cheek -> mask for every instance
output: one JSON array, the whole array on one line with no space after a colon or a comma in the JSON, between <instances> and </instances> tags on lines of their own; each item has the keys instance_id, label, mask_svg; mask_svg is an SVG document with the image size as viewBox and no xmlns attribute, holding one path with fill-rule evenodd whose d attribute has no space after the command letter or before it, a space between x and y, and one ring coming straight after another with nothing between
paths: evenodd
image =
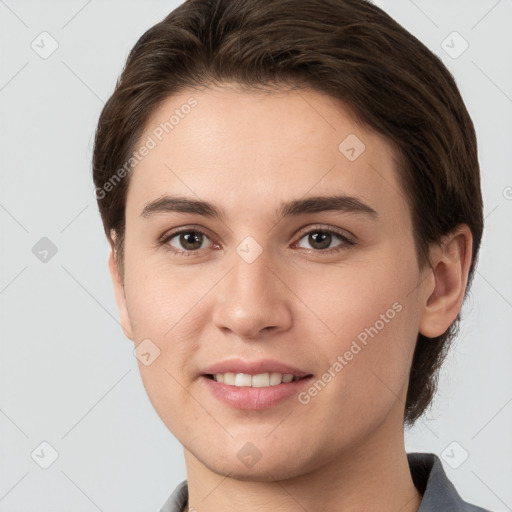
<instances>
[{"instance_id":1,"label":"cheek","mask_svg":"<svg viewBox=\"0 0 512 512\"><path fill-rule=\"evenodd\" d=\"M325 341L334 340L343 345L376 324L379 331L391 331L390 325L397 323L395 318L405 314L397 315L397 309L411 309L416 295L412 292L417 281L417 272L414 254L394 254L390 247L386 252L359 259L353 258L349 261L336 265L317 265L297 268L290 272L287 282L299 300L296 304L302 308L296 320L304 322L303 328L315 327Z\"/></svg>"},{"instance_id":2,"label":"cheek","mask_svg":"<svg viewBox=\"0 0 512 512\"><path fill-rule=\"evenodd\" d=\"M411 306L403 301L391 302L392 294L387 302L378 294L376 299L356 302L351 312L341 309L337 317L340 327L336 336L330 335L327 342L321 343L316 340L318 358L323 362L316 382L300 398L311 417L318 418L318 423L326 425L325 435L331 437L333 443L342 443L349 439L356 441L375 429L392 412L404 407L410 367L416 336L414 321L410 321L416 314ZM334 431L328 425L338 425Z\"/></svg>"},{"instance_id":3,"label":"cheek","mask_svg":"<svg viewBox=\"0 0 512 512\"><path fill-rule=\"evenodd\" d=\"M126 263L125 286L127 305L133 329L135 345L144 343L156 356L148 366L141 359L137 360L142 381L148 397L158 415L171 432L179 438L184 437L190 425L198 422L197 412L189 406L190 396L187 391L190 381L184 367L199 347L202 327L197 320L199 314L202 314L200 299L212 285L208 276L203 280L198 279L194 286L187 286L187 280L178 279L179 272L171 273L155 266L141 264L144 258L137 260L135 251Z\"/></svg>"},{"instance_id":4,"label":"cheek","mask_svg":"<svg viewBox=\"0 0 512 512\"><path fill-rule=\"evenodd\" d=\"M415 255L412 251L399 257L375 259L379 263L371 265L363 262L342 268L326 267L320 272L299 273L294 285L297 295L308 306L300 316L301 332L306 332L308 340L317 346L325 371L336 365L330 372L344 377L332 380L337 383L330 387L333 394L329 399L337 401L336 394L351 398L355 415L361 404L373 404L376 411L387 407L394 401L407 380L418 331L419 311L416 294L412 292L417 282Z\"/></svg>"},{"instance_id":5,"label":"cheek","mask_svg":"<svg viewBox=\"0 0 512 512\"><path fill-rule=\"evenodd\" d=\"M163 342L172 338L172 333L181 328L182 323L195 314L195 309L202 299L218 278L207 270L202 272L181 267L172 268L161 258L155 261L142 253L132 249L125 265L125 289L128 309L137 338L153 336Z\"/></svg>"},{"instance_id":6,"label":"cheek","mask_svg":"<svg viewBox=\"0 0 512 512\"><path fill-rule=\"evenodd\" d=\"M154 406L158 401L161 405L171 400L177 405L184 398L182 386L190 385L190 368L184 368L198 350L204 337L203 332L208 325L209 311L207 306L209 292L219 280L218 272L206 269L201 272L187 267L171 267L161 261L156 263L141 252L133 249L125 262L125 289L127 306L131 321L136 345L148 339L157 347L158 357L147 367L139 361L140 373L149 396Z\"/></svg>"}]
</instances>

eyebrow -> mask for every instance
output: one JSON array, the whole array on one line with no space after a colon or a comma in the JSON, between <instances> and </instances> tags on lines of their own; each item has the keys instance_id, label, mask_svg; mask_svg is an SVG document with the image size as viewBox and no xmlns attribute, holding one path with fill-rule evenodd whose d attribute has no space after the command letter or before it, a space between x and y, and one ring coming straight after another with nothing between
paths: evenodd
<instances>
[{"instance_id":1,"label":"eyebrow","mask_svg":"<svg viewBox=\"0 0 512 512\"><path fill-rule=\"evenodd\" d=\"M279 218L329 211L334 211L342 213L360 214L375 219L378 215L376 211L356 197L344 195L335 195L333 196L318 196L294 200L282 203L277 212ZM155 214L176 212L195 214L214 219L226 221L226 212L207 201L191 199L186 197L165 195L145 205L141 213L141 217L148 218Z\"/></svg>"}]
</instances>

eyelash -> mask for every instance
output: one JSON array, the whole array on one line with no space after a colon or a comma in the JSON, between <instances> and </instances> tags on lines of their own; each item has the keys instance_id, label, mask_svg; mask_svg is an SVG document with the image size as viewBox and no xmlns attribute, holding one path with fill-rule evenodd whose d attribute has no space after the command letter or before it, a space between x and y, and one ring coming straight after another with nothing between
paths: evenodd
<instances>
[{"instance_id":1,"label":"eyelash","mask_svg":"<svg viewBox=\"0 0 512 512\"><path fill-rule=\"evenodd\" d=\"M188 257L197 256L202 249L198 249L190 251L179 250L170 245L168 242L178 235L185 233L192 233L199 234L209 239L212 243L216 244L201 228L193 226L186 228L181 228L175 231L165 233L158 241L158 245L162 246L171 251L175 255ZM334 235L341 240L341 245L337 247L329 249L310 249L310 251L320 254L328 254L337 253L347 249L349 247L355 245L354 241L346 236L343 232L330 228L318 227L314 226L307 231L301 233L296 243L298 243L307 235L313 233L321 233Z\"/></svg>"}]
</instances>

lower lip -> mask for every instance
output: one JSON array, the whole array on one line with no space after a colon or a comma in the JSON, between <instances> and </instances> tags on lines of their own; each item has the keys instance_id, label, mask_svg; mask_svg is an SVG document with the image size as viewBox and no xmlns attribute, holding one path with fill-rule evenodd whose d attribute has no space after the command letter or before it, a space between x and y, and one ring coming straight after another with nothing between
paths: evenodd
<instances>
[{"instance_id":1,"label":"lower lip","mask_svg":"<svg viewBox=\"0 0 512 512\"><path fill-rule=\"evenodd\" d=\"M238 387L218 382L205 376L201 376L201 380L213 395L223 402L235 408L242 409L258 410L267 409L275 406L284 400L294 395L298 394L300 390L308 384L313 376L306 377L292 382L279 384L274 386L262 387Z\"/></svg>"}]
</instances>

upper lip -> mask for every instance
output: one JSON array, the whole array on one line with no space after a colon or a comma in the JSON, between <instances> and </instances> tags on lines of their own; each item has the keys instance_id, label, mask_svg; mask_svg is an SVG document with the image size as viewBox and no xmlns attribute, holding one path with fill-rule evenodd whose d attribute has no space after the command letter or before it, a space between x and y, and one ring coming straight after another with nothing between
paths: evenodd
<instances>
[{"instance_id":1,"label":"upper lip","mask_svg":"<svg viewBox=\"0 0 512 512\"><path fill-rule=\"evenodd\" d=\"M273 373L291 374L299 378L305 377L312 374L276 360L266 359L251 361L238 358L231 358L213 364L204 369L202 373L206 375L211 375L227 373L242 373L254 375L265 373Z\"/></svg>"}]
</instances>

